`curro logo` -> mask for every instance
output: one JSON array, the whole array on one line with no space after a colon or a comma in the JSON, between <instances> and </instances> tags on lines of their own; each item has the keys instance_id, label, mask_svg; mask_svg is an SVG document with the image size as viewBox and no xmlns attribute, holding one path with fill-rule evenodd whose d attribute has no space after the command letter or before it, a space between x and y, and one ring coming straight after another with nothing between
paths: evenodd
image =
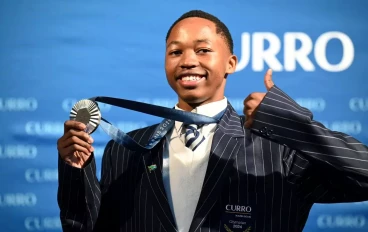
<instances>
[{"instance_id":1,"label":"curro logo","mask_svg":"<svg viewBox=\"0 0 368 232\"><path fill-rule=\"evenodd\" d=\"M0 144L0 159L32 159L36 158L38 151L36 146L32 145L19 145L21 144L13 145L4 145Z\"/></svg>"},{"instance_id":2,"label":"curro logo","mask_svg":"<svg viewBox=\"0 0 368 232\"><path fill-rule=\"evenodd\" d=\"M368 111L368 98L361 98L353 97L355 98L351 98L349 102L349 108L354 112L364 112Z\"/></svg>"},{"instance_id":3,"label":"curro logo","mask_svg":"<svg viewBox=\"0 0 368 232\"><path fill-rule=\"evenodd\" d=\"M58 217L26 217L24 221L24 225L27 231L38 231L53 230L60 231L61 229L61 225L60 218Z\"/></svg>"},{"instance_id":4,"label":"curro logo","mask_svg":"<svg viewBox=\"0 0 368 232\"><path fill-rule=\"evenodd\" d=\"M25 171L25 178L27 182L32 183L51 182L56 182L58 179L58 170L56 169L36 169L30 168Z\"/></svg>"},{"instance_id":5,"label":"curro logo","mask_svg":"<svg viewBox=\"0 0 368 232\"><path fill-rule=\"evenodd\" d=\"M245 212L250 213L252 210L253 209L249 206L247 206L235 205L227 204L225 207L227 211L234 212Z\"/></svg>"},{"instance_id":6,"label":"curro logo","mask_svg":"<svg viewBox=\"0 0 368 232\"><path fill-rule=\"evenodd\" d=\"M0 197L0 207L31 207L35 206L37 202L37 198L35 194L33 193L8 193L4 194L1 194Z\"/></svg>"},{"instance_id":7,"label":"curro logo","mask_svg":"<svg viewBox=\"0 0 368 232\"><path fill-rule=\"evenodd\" d=\"M19 111L35 111L38 107L38 103L37 99L30 97L32 98L0 98L0 111L6 111L10 112Z\"/></svg>"},{"instance_id":8,"label":"curro logo","mask_svg":"<svg viewBox=\"0 0 368 232\"><path fill-rule=\"evenodd\" d=\"M317 66L326 71L331 72L342 72L350 67L354 60L354 45L349 36L342 32L336 31L331 31L321 34L314 43L307 33L299 32L286 32L281 40L276 34L269 32L256 32L252 34L245 32L241 34L241 56L240 56L236 71L240 71L246 68L251 63L253 71L262 71L265 69L265 65L275 71L282 71L291 72L296 70L297 62L303 70L309 72L315 71ZM327 58L326 51L328 44L331 40L338 40L341 44L343 49L340 61L336 64L331 64ZM283 58L283 63L276 57L282 52ZM310 56L314 57L316 63L311 62ZM268 48L265 48L265 43L269 44ZM297 49L297 43L301 45ZM283 50L281 50L282 44L283 46Z\"/></svg>"}]
</instances>

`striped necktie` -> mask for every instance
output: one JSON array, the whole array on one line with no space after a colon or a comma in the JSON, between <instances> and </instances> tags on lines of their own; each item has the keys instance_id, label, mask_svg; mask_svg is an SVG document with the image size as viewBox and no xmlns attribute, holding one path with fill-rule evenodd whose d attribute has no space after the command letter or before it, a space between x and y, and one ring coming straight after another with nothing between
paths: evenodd
<instances>
[{"instance_id":1,"label":"striped necktie","mask_svg":"<svg viewBox=\"0 0 368 232\"><path fill-rule=\"evenodd\" d=\"M184 125L185 129L186 129L185 138L185 146L192 150L193 152L205 139L205 138L198 130L198 125L194 124L190 124L188 125Z\"/></svg>"}]
</instances>

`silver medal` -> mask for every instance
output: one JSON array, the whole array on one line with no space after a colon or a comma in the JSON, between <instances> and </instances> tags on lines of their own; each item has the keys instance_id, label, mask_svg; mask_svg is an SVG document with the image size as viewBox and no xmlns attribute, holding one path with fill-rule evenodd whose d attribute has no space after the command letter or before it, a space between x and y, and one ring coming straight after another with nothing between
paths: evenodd
<instances>
[{"instance_id":1,"label":"silver medal","mask_svg":"<svg viewBox=\"0 0 368 232\"><path fill-rule=\"evenodd\" d=\"M101 113L99 108L96 102L86 99L85 99L78 101L72 108L70 114L70 118L71 120L75 120L79 122L84 123L87 127L85 131L89 134L92 134L97 128L100 123L101 119Z\"/></svg>"}]
</instances>

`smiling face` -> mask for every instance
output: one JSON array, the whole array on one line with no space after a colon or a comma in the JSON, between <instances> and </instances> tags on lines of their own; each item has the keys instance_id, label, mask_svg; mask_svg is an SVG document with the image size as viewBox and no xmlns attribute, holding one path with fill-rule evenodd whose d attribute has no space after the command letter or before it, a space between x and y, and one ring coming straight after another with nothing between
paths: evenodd
<instances>
[{"instance_id":1,"label":"smiling face","mask_svg":"<svg viewBox=\"0 0 368 232\"><path fill-rule=\"evenodd\" d=\"M178 106L182 109L189 111L198 106L223 99L226 80L226 74L230 74L235 71L237 60L236 56L231 54L224 37L216 32L216 25L212 22L204 18L191 17L182 20L173 27L167 40L165 60L165 69L168 82L171 87L177 94L179 98Z\"/></svg>"}]
</instances>

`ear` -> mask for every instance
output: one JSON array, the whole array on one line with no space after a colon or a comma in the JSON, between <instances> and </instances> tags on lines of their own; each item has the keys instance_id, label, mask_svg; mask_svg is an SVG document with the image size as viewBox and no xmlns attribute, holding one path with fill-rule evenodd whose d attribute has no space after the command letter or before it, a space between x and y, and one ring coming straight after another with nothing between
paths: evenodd
<instances>
[{"instance_id":1,"label":"ear","mask_svg":"<svg viewBox=\"0 0 368 232\"><path fill-rule=\"evenodd\" d=\"M236 67L238 60L236 56L237 55L231 55L228 59L226 70L227 75L228 74L231 74L235 72L236 68Z\"/></svg>"}]
</instances>

